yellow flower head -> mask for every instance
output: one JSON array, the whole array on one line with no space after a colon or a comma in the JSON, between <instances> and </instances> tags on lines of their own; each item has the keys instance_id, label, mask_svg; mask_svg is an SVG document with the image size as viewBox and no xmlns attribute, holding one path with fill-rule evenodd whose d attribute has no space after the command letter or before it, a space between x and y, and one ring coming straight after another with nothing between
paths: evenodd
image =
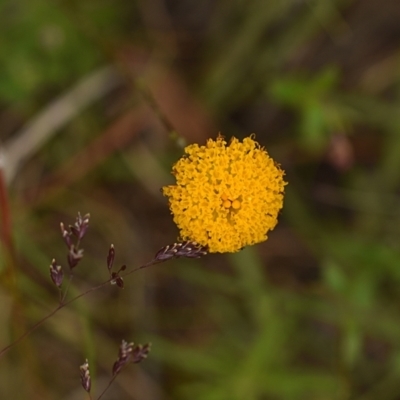
<instances>
[{"instance_id":1,"label":"yellow flower head","mask_svg":"<svg viewBox=\"0 0 400 400\"><path fill-rule=\"evenodd\" d=\"M181 239L196 242L203 246L208 246L209 252L235 252L246 246L267 240L267 232L276 226L278 214L283 205L284 182L283 177L284 173L263 148L254 139L252 135L241 142L233 137L229 144L220 135L216 140L209 139L204 147L195 144L185 147L185 155L174 165L173 170L177 184L164 187L163 194L169 198L169 204L175 222L180 230Z\"/></svg>"}]
</instances>

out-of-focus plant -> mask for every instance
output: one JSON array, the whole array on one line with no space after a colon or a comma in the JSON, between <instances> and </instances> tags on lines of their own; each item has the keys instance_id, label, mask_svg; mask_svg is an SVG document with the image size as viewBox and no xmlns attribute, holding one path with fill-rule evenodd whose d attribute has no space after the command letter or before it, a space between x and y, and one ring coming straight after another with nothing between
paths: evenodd
<instances>
[{"instance_id":1,"label":"out-of-focus plant","mask_svg":"<svg viewBox=\"0 0 400 400\"><path fill-rule=\"evenodd\" d=\"M306 149L310 151L319 152L327 147L331 135L344 130L344 123L341 111L334 99L337 84L339 79L339 75L337 70L333 68L329 68L312 77L298 77L291 75L279 78L271 85L270 94L273 100L282 107L291 107L297 114L296 129L298 130L299 138L299 144Z\"/></svg>"}]
</instances>

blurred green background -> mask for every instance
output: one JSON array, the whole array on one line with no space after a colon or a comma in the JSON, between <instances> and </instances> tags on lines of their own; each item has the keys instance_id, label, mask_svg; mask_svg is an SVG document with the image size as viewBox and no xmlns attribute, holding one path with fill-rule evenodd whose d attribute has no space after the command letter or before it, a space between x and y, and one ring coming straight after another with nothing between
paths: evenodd
<instances>
[{"instance_id":1,"label":"blurred green background","mask_svg":"<svg viewBox=\"0 0 400 400\"><path fill-rule=\"evenodd\" d=\"M116 265L138 266L150 260L160 248L176 240L178 233L159 188L172 182L171 167L188 143L202 143L221 134L242 138L252 133L286 171L287 189L280 221L267 242L231 255L213 254L199 260L177 260L139 271L126 278L124 291L110 285L66 307L0 359L0 399L83 399L86 395L80 385L79 366L88 357L91 370L94 400L108 382L121 340L154 343L149 359L122 371L103 399L171 400L176 399L207 400L342 400L400 399L400 8L397 0L236 0L137 0L1 0L0 5L0 142L3 179L0 189L1 246L0 269L0 345L1 349L58 306L58 292L49 279L49 266L53 257L67 269L66 252L58 223L73 224L78 211L91 214L90 229L82 244L86 255L75 271L70 297L107 279L106 255L111 242L116 246Z\"/></svg>"}]
</instances>

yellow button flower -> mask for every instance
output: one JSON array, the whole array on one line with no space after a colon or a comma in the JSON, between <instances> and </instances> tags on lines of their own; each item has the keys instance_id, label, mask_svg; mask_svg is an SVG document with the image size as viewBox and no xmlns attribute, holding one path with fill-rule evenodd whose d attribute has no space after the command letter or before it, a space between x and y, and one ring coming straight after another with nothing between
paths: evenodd
<instances>
[{"instance_id":1,"label":"yellow button flower","mask_svg":"<svg viewBox=\"0 0 400 400\"><path fill-rule=\"evenodd\" d=\"M196 242L203 246L207 246L210 252L235 252L246 246L255 244L266 240L268 231L273 229L277 223L278 214L283 205L283 192L286 183L283 178L284 173L268 154L254 139L254 134L241 142L233 137L228 145L221 135L215 140L209 139L204 147L195 144L185 147L185 155L174 165L173 170L177 184L164 187L163 194L169 198L169 206L175 222L180 230L181 239Z\"/></svg>"}]
</instances>

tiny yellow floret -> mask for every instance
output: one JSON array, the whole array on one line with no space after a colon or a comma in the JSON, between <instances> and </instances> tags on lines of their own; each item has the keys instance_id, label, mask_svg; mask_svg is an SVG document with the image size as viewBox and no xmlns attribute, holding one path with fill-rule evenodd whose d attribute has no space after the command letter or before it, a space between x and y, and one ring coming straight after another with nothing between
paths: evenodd
<instances>
[{"instance_id":1,"label":"tiny yellow floret","mask_svg":"<svg viewBox=\"0 0 400 400\"><path fill-rule=\"evenodd\" d=\"M278 214L283 205L284 187L286 183L283 178L284 173L268 154L254 139L254 134L241 142L233 137L228 145L221 135L215 140L209 139L204 147L195 144L185 147L185 155L172 167L177 184L164 187L163 194L169 198L170 208L180 232L181 239L193 241L208 247L209 252L235 252L246 246L255 244L266 240L268 231L272 230L277 223Z\"/></svg>"},{"instance_id":2,"label":"tiny yellow floret","mask_svg":"<svg viewBox=\"0 0 400 400\"><path fill-rule=\"evenodd\" d=\"M230 200L225 200L223 203L223 205L224 207L229 209L230 208L232 204Z\"/></svg>"},{"instance_id":3,"label":"tiny yellow floret","mask_svg":"<svg viewBox=\"0 0 400 400\"><path fill-rule=\"evenodd\" d=\"M238 209L239 209L241 204L238 200L234 200L232 203L232 208L237 210Z\"/></svg>"}]
</instances>

